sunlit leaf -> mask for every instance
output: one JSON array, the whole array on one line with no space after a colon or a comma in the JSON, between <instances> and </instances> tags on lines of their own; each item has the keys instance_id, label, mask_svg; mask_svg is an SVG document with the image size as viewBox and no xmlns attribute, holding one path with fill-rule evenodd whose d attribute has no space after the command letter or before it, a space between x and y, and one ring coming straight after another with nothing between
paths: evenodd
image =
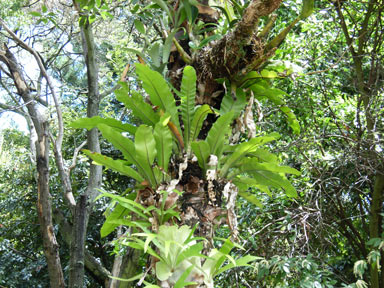
<instances>
[{"instance_id":1,"label":"sunlit leaf","mask_svg":"<svg viewBox=\"0 0 384 288\"><path fill-rule=\"evenodd\" d=\"M168 166L169 162L172 152L173 140L172 135L170 131L167 126L162 125L161 123L157 123L154 130L154 135L156 143L157 158L158 164L166 173L168 170Z\"/></svg>"},{"instance_id":2,"label":"sunlit leaf","mask_svg":"<svg viewBox=\"0 0 384 288\"><path fill-rule=\"evenodd\" d=\"M142 176L136 171L130 167L124 164L124 162L120 160L115 160L109 157L103 155L99 153L88 151L90 150L83 149L82 151L93 160L96 164L105 166L106 167L122 174L123 175L130 177L140 182L144 180Z\"/></svg>"},{"instance_id":3,"label":"sunlit leaf","mask_svg":"<svg viewBox=\"0 0 384 288\"><path fill-rule=\"evenodd\" d=\"M205 170L207 169L207 162L210 155L210 148L209 144L205 141L196 141L198 142L193 142L191 143L191 147L193 152L196 156L198 160L199 166Z\"/></svg>"},{"instance_id":4,"label":"sunlit leaf","mask_svg":"<svg viewBox=\"0 0 384 288\"><path fill-rule=\"evenodd\" d=\"M137 161L141 164L142 170L143 168L148 176L149 174L152 185L156 183L156 178L153 170L152 165L157 154L156 144L153 133L153 128L145 125L141 125L137 130L135 136L135 150L136 156Z\"/></svg>"},{"instance_id":5,"label":"sunlit leaf","mask_svg":"<svg viewBox=\"0 0 384 288\"><path fill-rule=\"evenodd\" d=\"M180 134L181 132L179 122L177 109L173 95L167 83L164 79L161 74L157 72L152 70L145 65L136 62L136 72L142 82L143 80L143 87L148 94L152 103L160 108L164 112L168 112L171 116L171 120L178 130Z\"/></svg>"},{"instance_id":6,"label":"sunlit leaf","mask_svg":"<svg viewBox=\"0 0 384 288\"><path fill-rule=\"evenodd\" d=\"M237 88L236 91L236 99L233 98L230 91L227 92L224 97L221 104L220 109L220 114L223 115L231 111L233 112L233 118L237 118L240 115L247 103L245 94L242 88Z\"/></svg>"},{"instance_id":7,"label":"sunlit leaf","mask_svg":"<svg viewBox=\"0 0 384 288\"><path fill-rule=\"evenodd\" d=\"M184 141L185 147L188 147L191 139L191 128L192 120L194 116L195 108L196 84L196 72L192 66L186 66L183 71L183 75L180 94L181 100L181 114L184 126Z\"/></svg>"},{"instance_id":8,"label":"sunlit leaf","mask_svg":"<svg viewBox=\"0 0 384 288\"><path fill-rule=\"evenodd\" d=\"M155 113L150 105L144 101L143 97L139 93L135 92L131 92L131 97L128 93L127 88L122 88L115 91L116 96L117 100L123 103L127 108L131 110L133 114L141 120L145 124L153 126L158 122L159 116Z\"/></svg>"},{"instance_id":9,"label":"sunlit leaf","mask_svg":"<svg viewBox=\"0 0 384 288\"><path fill-rule=\"evenodd\" d=\"M195 113L192 121L190 135L191 135L190 140L191 141L192 141L196 140L199 134L199 133L204 121L209 113L212 113L212 111L208 104L204 104L197 109Z\"/></svg>"},{"instance_id":10,"label":"sunlit leaf","mask_svg":"<svg viewBox=\"0 0 384 288\"><path fill-rule=\"evenodd\" d=\"M111 118L103 118L99 116L95 116L91 118L81 118L70 123L69 126L75 128L84 128L88 130L90 130L96 127L100 124L104 124L120 132L128 132L133 135L136 131L136 127L129 124L123 123L121 121Z\"/></svg>"},{"instance_id":11,"label":"sunlit leaf","mask_svg":"<svg viewBox=\"0 0 384 288\"><path fill-rule=\"evenodd\" d=\"M210 149L210 154L213 154L220 158L222 154L225 142L225 139L228 135L230 131L230 126L229 126L233 119L234 113L235 112L231 111L219 117L216 121L212 126L208 133L207 138L206 136L206 141L209 145Z\"/></svg>"}]
</instances>

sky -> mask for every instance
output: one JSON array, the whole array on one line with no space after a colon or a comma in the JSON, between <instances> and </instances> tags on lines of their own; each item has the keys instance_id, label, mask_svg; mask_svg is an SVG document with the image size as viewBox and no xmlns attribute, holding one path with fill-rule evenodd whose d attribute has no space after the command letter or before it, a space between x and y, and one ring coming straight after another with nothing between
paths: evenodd
<instances>
[{"instance_id":1,"label":"sky","mask_svg":"<svg viewBox=\"0 0 384 288\"><path fill-rule=\"evenodd\" d=\"M21 131L25 133L28 133L28 129L27 124L25 118L18 114L11 112L5 112L0 115L0 131L4 129L10 128L14 128Z\"/></svg>"},{"instance_id":2,"label":"sky","mask_svg":"<svg viewBox=\"0 0 384 288\"><path fill-rule=\"evenodd\" d=\"M7 128L14 128L21 131L25 133L29 133L27 123L24 117L16 113L10 111L6 111L2 113L0 108L0 131ZM23 68L24 72L24 76L28 75L32 79L37 79L39 75L39 71L35 60L31 54L23 50L22 50L17 53L18 55L18 60ZM6 96L6 92L0 89L0 101L4 100ZM34 49L40 49L39 43L36 43ZM19 104L22 105L22 103Z\"/></svg>"}]
</instances>

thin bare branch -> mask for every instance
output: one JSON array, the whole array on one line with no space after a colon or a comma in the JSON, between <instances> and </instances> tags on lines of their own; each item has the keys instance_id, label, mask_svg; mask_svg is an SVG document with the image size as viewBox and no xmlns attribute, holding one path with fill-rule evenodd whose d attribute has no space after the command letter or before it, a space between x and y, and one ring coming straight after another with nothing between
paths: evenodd
<instances>
[{"instance_id":1,"label":"thin bare branch","mask_svg":"<svg viewBox=\"0 0 384 288\"><path fill-rule=\"evenodd\" d=\"M47 72L42 60L38 52L31 47L22 40L7 26L2 18L0 18L0 22L1 26L5 29L15 42L21 46L22 48L31 53L34 57L38 65L41 72L46 80L51 92L55 105L58 121L58 125L59 129L57 137L55 143L60 151L62 145L64 131L63 128L63 123L62 114L59 102L57 97L55 91L53 84L50 77Z\"/></svg>"}]
</instances>

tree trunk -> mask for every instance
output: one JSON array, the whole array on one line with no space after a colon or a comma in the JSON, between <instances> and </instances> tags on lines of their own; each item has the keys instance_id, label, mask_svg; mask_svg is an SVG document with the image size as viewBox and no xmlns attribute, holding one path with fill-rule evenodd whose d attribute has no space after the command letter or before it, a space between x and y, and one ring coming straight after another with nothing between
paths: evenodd
<instances>
[{"instance_id":1,"label":"tree trunk","mask_svg":"<svg viewBox=\"0 0 384 288\"><path fill-rule=\"evenodd\" d=\"M72 231L71 243L70 248L71 249L70 254L71 255L70 262L69 287L74 287L79 288L83 287L84 269L84 264L85 236L86 234L84 230L86 229L85 223L85 219L86 209L87 200L85 195L81 195L75 210L74 217L74 223Z\"/></svg>"},{"instance_id":2,"label":"tree trunk","mask_svg":"<svg viewBox=\"0 0 384 288\"><path fill-rule=\"evenodd\" d=\"M36 158L38 177L38 200L37 205L38 217L43 240L44 253L46 258L50 279L50 283L51 287L65 287L64 280L59 254L59 248L54 231L52 219L51 198L49 191L49 138L48 123L46 119L41 115L34 102L27 84L25 81L16 59L4 43L2 52L0 49L0 61L6 64L12 77L18 92L21 96L28 109L28 113L33 122L34 127L37 135L36 150Z\"/></svg>"},{"instance_id":3,"label":"tree trunk","mask_svg":"<svg viewBox=\"0 0 384 288\"><path fill-rule=\"evenodd\" d=\"M85 249L84 252L84 264L87 270L90 272L97 282L104 283L104 287L106 287L109 280L109 276L112 274L108 270L104 268L100 262L91 254L89 250ZM70 246L71 244L73 231L74 229L67 221L64 215L57 208L54 211L53 217L55 221L60 227L61 234L65 242Z\"/></svg>"},{"instance_id":4,"label":"tree trunk","mask_svg":"<svg viewBox=\"0 0 384 288\"><path fill-rule=\"evenodd\" d=\"M382 210L382 205L384 197L384 175L381 174L376 175L372 196L370 214L370 224L369 228L370 232L370 239L375 238L380 238L380 221ZM371 287L376 288L383 287L383 282L380 286L379 276L379 272L377 264L372 263L371 274Z\"/></svg>"},{"instance_id":5,"label":"tree trunk","mask_svg":"<svg viewBox=\"0 0 384 288\"><path fill-rule=\"evenodd\" d=\"M71 253L71 274L70 287L82 287L84 284L84 264L80 265L75 263L84 263L84 249L88 222L92 209L94 200L98 193L97 189L101 187L102 177L102 167L100 166L91 164L90 169L87 188L84 196L87 202L87 206L81 207L79 202L76 207L76 211L81 209L85 209L80 222L79 219L74 219L75 227L74 235L80 242L72 242L70 251ZM98 116L100 100L98 81L98 67L95 52L95 46L91 24L88 22L79 28L81 28L81 33L83 53L86 64L87 72L88 93L87 116L89 117ZM100 148L98 130L95 128L87 132L87 146L90 151L100 153ZM79 13L81 12L78 3L74 2L74 6Z\"/></svg>"},{"instance_id":6,"label":"tree trunk","mask_svg":"<svg viewBox=\"0 0 384 288\"><path fill-rule=\"evenodd\" d=\"M51 203L49 189L49 150L48 125L45 121L42 125L42 135L39 135L37 144L37 160L38 182L38 200L37 204L38 208L38 215L40 226L40 228L43 238L44 251L47 261L51 287L64 287L64 281L59 254L59 247L54 232L51 211Z\"/></svg>"}]
</instances>

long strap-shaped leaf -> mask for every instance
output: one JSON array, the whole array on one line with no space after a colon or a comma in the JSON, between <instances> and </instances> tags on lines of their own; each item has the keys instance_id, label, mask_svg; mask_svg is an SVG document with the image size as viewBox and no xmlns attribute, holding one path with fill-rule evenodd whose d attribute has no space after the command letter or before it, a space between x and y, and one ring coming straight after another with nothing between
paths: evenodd
<instances>
[{"instance_id":1,"label":"long strap-shaped leaf","mask_svg":"<svg viewBox=\"0 0 384 288\"><path fill-rule=\"evenodd\" d=\"M95 152L92 152L88 150L84 149L85 150L81 150L94 161L98 164L106 167L122 174L123 175L130 177L140 182L144 180L142 176L133 169L131 167L124 165L124 163L120 160L115 160L111 158Z\"/></svg>"},{"instance_id":2,"label":"long strap-shaped leaf","mask_svg":"<svg viewBox=\"0 0 384 288\"><path fill-rule=\"evenodd\" d=\"M219 159L223 151L224 144L224 140L226 135L229 131L229 125L232 121L234 114L233 110L232 112L227 113L224 115L219 117L213 125L210 130L207 136L206 140L210 147L210 154L215 154Z\"/></svg>"},{"instance_id":3,"label":"long strap-shaped leaf","mask_svg":"<svg viewBox=\"0 0 384 288\"><path fill-rule=\"evenodd\" d=\"M170 131L167 126L162 125L162 123L157 123L154 130L154 135L156 143L157 157L157 161L159 166L166 172L168 171L168 166L171 154L172 154L172 150L173 142L172 135Z\"/></svg>"},{"instance_id":4,"label":"long strap-shaped leaf","mask_svg":"<svg viewBox=\"0 0 384 288\"><path fill-rule=\"evenodd\" d=\"M135 144L136 158L141 164L147 175L150 175L150 183L153 185L157 185L156 180L155 174L153 170L152 165L157 154L156 147L156 143L153 134L153 128L145 125L141 125L137 130L135 136Z\"/></svg>"},{"instance_id":5,"label":"long strap-shaped leaf","mask_svg":"<svg viewBox=\"0 0 384 288\"><path fill-rule=\"evenodd\" d=\"M103 118L99 116L93 116L95 117L87 118L81 118L77 120L72 122L69 127L78 128L84 128L88 130L90 130L96 127L100 124L104 124L107 125L120 132L127 132L133 135L136 131L136 127L126 123L122 123L121 121L111 118Z\"/></svg>"},{"instance_id":6,"label":"long strap-shaped leaf","mask_svg":"<svg viewBox=\"0 0 384 288\"><path fill-rule=\"evenodd\" d=\"M254 84L249 88L255 93L255 97L260 97L269 99L273 103L278 106L281 111L287 116L287 120L289 125L292 129L295 134L300 134L300 125L295 115L291 109L286 105L286 101L284 100L284 96L287 96L287 93L277 88L267 88L262 85L258 84Z\"/></svg>"},{"instance_id":7,"label":"long strap-shaped leaf","mask_svg":"<svg viewBox=\"0 0 384 288\"><path fill-rule=\"evenodd\" d=\"M236 101L230 91L227 92L223 98L220 108L220 114L223 115L231 111L233 111L234 115L232 117L237 118L243 110L247 103L246 97L244 92L242 88L237 88L236 91Z\"/></svg>"},{"instance_id":8,"label":"long strap-shaped leaf","mask_svg":"<svg viewBox=\"0 0 384 288\"><path fill-rule=\"evenodd\" d=\"M287 196L292 197L297 197L297 192L296 190L290 182L284 177L279 174L273 172L267 171L262 171L256 170L254 171L248 171L259 183L277 188L281 188L284 189Z\"/></svg>"},{"instance_id":9,"label":"long strap-shaped leaf","mask_svg":"<svg viewBox=\"0 0 384 288\"><path fill-rule=\"evenodd\" d=\"M251 159L244 161L239 170L239 174L244 173L252 175L254 180L263 185L284 189L288 197L297 197L297 193L296 190L288 180L283 176L279 173L288 173L298 175L300 175L300 172L293 168L286 166L279 166L275 164L271 163L257 163L256 159Z\"/></svg>"},{"instance_id":10,"label":"long strap-shaped leaf","mask_svg":"<svg viewBox=\"0 0 384 288\"><path fill-rule=\"evenodd\" d=\"M193 142L191 143L191 147L193 152L196 156L197 157L199 166L206 171L207 167L207 162L210 155L210 148L208 143L204 141L196 141L198 142Z\"/></svg>"},{"instance_id":11,"label":"long strap-shaped leaf","mask_svg":"<svg viewBox=\"0 0 384 288\"><path fill-rule=\"evenodd\" d=\"M225 177L228 172L229 168L231 168L235 163L241 159L248 153L256 150L259 146L272 141L276 140L279 136L277 133L271 133L271 134L264 136L250 139L248 142L241 143L232 154L233 155L229 156L220 172L220 177Z\"/></svg>"},{"instance_id":12,"label":"long strap-shaped leaf","mask_svg":"<svg viewBox=\"0 0 384 288\"><path fill-rule=\"evenodd\" d=\"M199 133L204 121L209 113L212 113L212 111L208 104L204 104L198 108L194 115L191 126L191 134L190 141L193 141L197 139Z\"/></svg>"},{"instance_id":13,"label":"long strap-shaped leaf","mask_svg":"<svg viewBox=\"0 0 384 288\"><path fill-rule=\"evenodd\" d=\"M157 106L165 112L168 112L171 116L172 123L176 126L181 134L181 131L178 117L178 113L176 105L175 100L169 87L167 83L161 74L157 72L152 70L145 65L137 63L136 66L136 72L142 82L143 80L143 87L148 94L152 103Z\"/></svg>"},{"instance_id":14,"label":"long strap-shaped leaf","mask_svg":"<svg viewBox=\"0 0 384 288\"><path fill-rule=\"evenodd\" d=\"M233 175L230 175L229 178L233 178L232 177L241 173L247 173L247 170L250 170L255 171L253 170L267 171L286 174L292 174L300 176L301 174L299 171L291 167L287 166L280 166L275 163L260 163L258 159L256 158L252 158L248 159L245 159L245 160L241 162L241 166L239 170L239 173L233 173Z\"/></svg>"},{"instance_id":15,"label":"long strap-shaped leaf","mask_svg":"<svg viewBox=\"0 0 384 288\"><path fill-rule=\"evenodd\" d=\"M132 96L129 96L128 91L124 89L120 89L115 91L116 97L119 101L123 103L127 108L131 110L134 115L142 120L144 124L154 126L159 120L159 116L154 112L152 108L149 104L145 102L142 96L136 92L132 92Z\"/></svg>"},{"instance_id":16,"label":"long strap-shaped leaf","mask_svg":"<svg viewBox=\"0 0 384 288\"><path fill-rule=\"evenodd\" d=\"M182 81L181 86L181 91L180 95L181 99L181 113L184 126L184 144L187 150L190 142L191 134L191 124L194 114L195 103L196 89L196 72L193 67L187 65L184 69Z\"/></svg>"},{"instance_id":17,"label":"long strap-shaped leaf","mask_svg":"<svg viewBox=\"0 0 384 288\"><path fill-rule=\"evenodd\" d=\"M111 143L119 150L120 150L125 158L136 166L139 171L143 176L147 180L151 182L152 179L150 174L148 174L146 170L137 158L136 155L135 147L132 141L126 137L125 137L115 130L104 124L101 124L97 126L102 133L103 137L107 139Z\"/></svg>"},{"instance_id":18,"label":"long strap-shaped leaf","mask_svg":"<svg viewBox=\"0 0 384 288\"><path fill-rule=\"evenodd\" d=\"M119 204L117 204L114 208L112 212L107 216L105 221L100 230L101 239L113 232L115 228L119 226L118 224L113 223L113 222L124 218L124 216L129 215L130 211L124 207Z\"/></svg>"}]
</instances>

